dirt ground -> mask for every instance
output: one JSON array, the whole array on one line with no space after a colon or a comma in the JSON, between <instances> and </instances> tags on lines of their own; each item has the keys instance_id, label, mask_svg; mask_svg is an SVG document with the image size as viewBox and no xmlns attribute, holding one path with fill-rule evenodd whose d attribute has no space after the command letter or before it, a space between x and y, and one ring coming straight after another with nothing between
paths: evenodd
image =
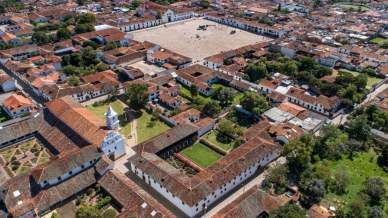
<instances>
[{"instance_id":1,"label":"dirt ground","mask_svg":"<svg viewBox=\"0 0 388 218\"><path fill-rule=\"evenodd\" d=\"M135 41L149 41L160 45L165 48L169 49L185 56L193 58L193 62L199 61L206 57L225 51L260 42L272 40L269 38L224 25L200 18L187 20L156 27L132 32ZM207 30L197 30L199 25L209 25ZM235 30L234 34L230 33Z\"/></svg>"}]
</instances>

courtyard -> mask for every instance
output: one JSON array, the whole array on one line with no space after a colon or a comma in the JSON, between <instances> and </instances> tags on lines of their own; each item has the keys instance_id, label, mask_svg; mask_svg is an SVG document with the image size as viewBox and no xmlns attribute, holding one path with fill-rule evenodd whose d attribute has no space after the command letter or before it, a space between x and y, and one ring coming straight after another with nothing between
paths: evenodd
<instances>
[{"instance_id":1,"label":"courtyard","mask_svg":"<svg viewBox=\"0 0 388 218\"><path fill-rule=\"evenodd\" d=\"M134 40L141 41L149 41L158 44L163 47L178 53L179 54L192 58L194 63L206 57L230 50L239 48L248 45L265 41L270 41L271 39L238 29L201 18L199 18L172 23L162 26L140 30L132 32ZM201 25L208 25L207 30L196 30Z\"/></svg>"},{"instance_id":2,"label":"courtyard","mask_svg":"<svg viewBox=\"0 0 388 218\"><path fill-rule=\"evenodd\" d=\"M146 74L149 74L147 75L152 76L156 74L165 70L164 68L156 66L157 65L150 64L144 61L140 61L129 65L128 66L136 68L140 70Z\"/></svg>"},{"instance_id":3,"label":"courtyard","mask_svg":"<svg viewBox=\"0 0 388 218\"><path fill-rule=\"evenodd\" d=\"M222 157L222 155L213 150L202 143L198 142L193 145L188 147L181 151L182 154L187 158L188 158L195 163L204 168L208 167L214 163Z\"/></svg>"},{"instance_id":4,"label":"courtyard","mask_svg":"<svg viewBox=\"0 0 388 218\"><path fill-rule=\"evenodd\" d=\"M7 173L10 177L29 172L33 168L37 166L45 163L49 161L50 155L46 148L40 145L40 143L34 138L11 146L10 146L0 150L0 163L4 168Z\"/></svg>"}]
</instances>

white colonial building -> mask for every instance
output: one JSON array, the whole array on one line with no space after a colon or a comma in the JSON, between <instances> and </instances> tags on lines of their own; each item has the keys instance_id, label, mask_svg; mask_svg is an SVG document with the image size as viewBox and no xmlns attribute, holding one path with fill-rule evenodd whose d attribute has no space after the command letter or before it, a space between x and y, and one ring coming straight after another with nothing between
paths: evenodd
<instances>
[{"instance_id":1,"label":"white colonial building","mask_svg":"<svg viewBox=\"0 0 388 218\"><path fill-rule=\"evenodd\" d=\"M109 130L105 137L103 142L101 145L101 149L107 156L111 156L115 159L124 155L125 155L125 145L126 147L125 139L119 132L118 134L119 126L119 122L118 115L113 109L110 105L107 112L105 115L106 122L106 126Z\"/></svg>"},{"instance_id":2,"label":"white colonial building","mask_svg":"<svg viewBox=\"0 0 388 218\"><path fill-rule=\"evenodd\" d=\"M228 154L230 158L224 158L222 163L217 162L209 168L200 170L197 174L189 177L183 170L176 168L166 161L171 155L179 156L179 151L189 146L197 140L198 132L192 125L186 124L181 124L164 133L135 147L137 154L129 159L131 172L143 180L145 184L150 186L183 212L189 217L194 217L201 213L217 201L253 175L260 169L278 157L281 152L281 146L260 138L256 137L249 140L232 151Z\"/></svg>"}]
</instances>

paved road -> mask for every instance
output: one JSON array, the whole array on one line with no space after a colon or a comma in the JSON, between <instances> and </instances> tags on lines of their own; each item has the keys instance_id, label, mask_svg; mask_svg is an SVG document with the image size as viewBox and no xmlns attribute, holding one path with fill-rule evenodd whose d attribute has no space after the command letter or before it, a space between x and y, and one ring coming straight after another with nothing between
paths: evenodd
<instances>
[{"instance_id":1,"label":"paved road","mask_svg":"<svg viewBox=\"0 0 388 218\"><path fill-rule=\"evenodd\" d=\"M388 84L385 83L372 92L368 94L364 101L359 104L355 106L355 108L359 108L366 105L368 103L373 99L380 93L386 89L388 88ZM335 125L341 125L347 122L347 117L350 115L348 114L342 114L331 120L331 123Z\"/></svg>"},{"instance_id":2,"label":"paved road","mask_svg":"<svg viewBox=\"0 0 388 218\"><path fill-rule=\"evenodd\" d=\"M203 216L201 217L206 218L204 217L209 218L213 216L223 208L243 194L248 190L256 185L260 186L268 172L268 169L241 187L232 194L225 199L223 200L217 205L211 209ZM275 166L279 164L284 164L286 161L285 157L280 157L275 161L270 164L269 163L269 168Z\"/></svg>"}]
</instances>

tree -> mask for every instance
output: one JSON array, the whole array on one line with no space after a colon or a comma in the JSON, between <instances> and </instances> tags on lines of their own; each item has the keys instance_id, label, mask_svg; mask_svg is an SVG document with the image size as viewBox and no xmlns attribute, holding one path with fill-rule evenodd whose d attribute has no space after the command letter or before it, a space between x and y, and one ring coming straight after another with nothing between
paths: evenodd
<instances>
[{"instance_id":1,"label":"tree","mask_svg":"<svg viewBox=\"0 0 388 218\"><path fill-rule=\"evenodd\" d=\"M72 75L79 75L79 71L78 68L72 65L68 65L64 67L63 68L63 73L69 76Z\"/></svg>"},{"instance_id":2,"label":"tree","mask_svg":"<svg viewBox=\"0 0 388 218\"><path fill-rule=\"evenodd\" d=\"M94 14L90 13L85 13L78 15L76 18L77 23L80 24L95 24L96 22L96 18Z\"/></svg>"},{"instance_id":3,"label":"tree","mask_svg":"<svg viewBox=\"0 0 388 218\"><path fill-rule=\"evenodd\" d=\"M311 160L311 158L312 148L306 145L306 144L299 140L293 140L284 146L283 152L288 162L289 170L293 173L297 175L298 175L310 166Z\"/></svg>"},{"instance_id":4,"label":"tree","mask_svg":"<svg viewBox=\"0 0 388 218\"><path fill-rule=\"evenodd\" d=\"M377 206L373 206L368 209L368 218L383 218L385 217L385 213L381 208Z\"/></svg>"},{"instance_id":5,"label":"tree","mask_svg":"<svg viewBox=\"0 0 388 218\"><path fill-rule=\"evenodd\" d=\"M71 86L78 86L80 83L80 79L76 76L71 76L68 81L68 84Z\"/></svg>"},{"instance_id":6,"label":"tree","mask_svg":"<svg viewBox=\"0 0 388 218\"><path fill-rule=\"evenodd\" d=\"M365 202L364 201L361 197L357 196L354 201L350 203L349 207L350 209L347 215L347 217L361 218L364 217L365 206Z\"/></svg>"},{"instance_id":7,"label":"tree","mask_svg":"<svg viewBox=\"0 0 388 218\"><path fill-rule=\"evenodd\" d=\"M313 1L314 3L313 7L316 8L320 6L321 4L321 0L315 0Z\"/></svg>"},{"instance_id":8,"label":"tree","mask_svg":"<svg viewBox=\"0 0 388 218\"><path fill-rule=\"evenodd\" d=\"M306 214L305 210L298 206L294 204L287 204L274 210L270 212L269 217L270 218L306 218Z\"/></svg>"},{"instance_id":9,"label":"tree","mask_svg":"<svg viewBox=\"0 0 388 218\"><path fill-rule=\"evenodd\" d=\"M385 40L384 42L380 44L380 47L383 49L388 49L388 40Z\"/></svg>"},{"instance_id":10,"label":"tree","mask_svg":"<svg viewBox=\"0 0 388 218\"><path fill-rule=\"evenodd\" d=\"M287 185L287 179L288 169L286 165L279 165L272 168L271 167L264 181L264 185L265 184L271 185L275 190L275 193L279 194L283 193L286 189Z\"/></svg>"},{"instance_id":11,"label":"tree","mask_svg":"<svg viewBox=\"0 0 388 218\"><path fill-rule=\"evenodd\" d=\"M62 65L67 66L65 65L69 65L78 66L78 67L82 65L82 58L80 54L78 53L74 53L72 54L63 56L62 61Z\"/></svg>"},{"instance_id":12,"label":"tree","mask_svg":"<svg viewBox=\"0 0 388 218\"><path fill-rule=\"evenodd\" d=\"M349 159L352 160L355 153L361 151L363 148L364 147L362 142L352 138L345 142L345 146L348 152ZM365 142L364 144L366 144Z\"/></svg>"},{"instance_id":13,"label":"tree","mask_svg":"<svg viewBox=\"0 0 388 218\"><path fill-rule=\"evenodd\" d=\"M76 218L101 218L101 211L95 207L93 206L82 205L77 209L76 214Z\"/></svg>"},{"instance_id":14,"label":"tree","mask_svg":"<svg viewBox=\"0 0 388 218\"><path fill-rule=\"evenodd\" d=\"M47 36L45 32L39 31L35 32L34 32L31 39L33 42L39 45L43 45L49 43L50 41L50 37Z\"/></svg>"},{"instance_id":15,"label":"tree","mask_svg":"<svg viewBox=\"0 0 388 218\"><path fill-rule=\"evenodd\" d=\"M359 74L359 75L355 77L354 81L354 85L356 86L358 90L362 90L366 88L368 80L368 78L366 74Z\"/></svg>"},{"instance_id":16,"label":"tree","mask_svg":"<svg viewBox=\"0 0 388 218\"><path fill-rule=\"evenodd\" d=\"M85 41L82 45L82 47L86 48L84 47L89 47L89 46L96 50L99 46L96 42L89 40L90 41Z\"/></svg>"},{"instance_id":17,"label":"tree","mask_svg":"<svg viewBox=\"0 0 388 218\"><path fill-rule=\"evenodd\" d=\"M204 113L209 116L213 117L221 111L221 108L218 102L213 100L211 100L205 104L202 110L203 112Z\"/></svg>"},{"instance_id":18,"label":"tree","mask_svg":"<svg viewBox=\"0 0 388 218\"><path fill-rule=\"evenodd\" d=\"M200 6L201 7L205 9L207 9L208 8L210 4L208 0L202 0L199 2Z\"/></svg>"},{"instance_id":19,"label":"tree","mask_svg":"<svg viewBox=\"0 0 388 218\"><path fill-rule=\"evenodd\" d=\"M385 145L382 145L381 153L378 158L378 162L383 168L387 173L388 171L388 145L384 144Z\"/></svg>"},{"instance_id":20,"label":"tree","mask_svg":"<svg viewBox=\"0 0 388 218\"><path fill-rule=\"evenodd\" d=\"M133 0L131 3L130 8L131 10L135 10L140 6L141 2L140 0Z\"/></svg>"},{"instance_id":21,"label":"tree","mask_svg":"<svg viewBox=\"0 0 388 218\"><path fill-rule=\"evenodd\" d=\"M105 71L110 69L110 66L102 62L101 62L97 64L96 67L96 71L99 72Z\"/></svg>"},{"instance_id":22,"label":"tree","mask_svg":"<svg viewBox=\"0 0 388 218\"><path fill-rule=\"evenodd\" d=\"M295 61L288 61L284 64L284 68L283 70L285 74L290 76L294 76L297 71L298 71L298 67Z\"/></svg>"},{"instance_id":23,"label":"tree","mask_svg":"<svg viewBox=\"0 0 388 218\"><path fill-rule=\"evenodd\" d=\"M89 0L76 0L77 4L81 6L85 5L88 1Z\"/></svg>"},{"instance_id":24,"label":"tree","mask_svg":"<svg viewBox=\"0 0 388 218\"><path fill-rule=\"evenodd\" d=\"M254 92L245 92L243 96L240 101L241 106L246 110L251 112L255 114L255 115L259 115L270 108L269 104L266 99L262 96L261 96Z\"/></svg>"},{"instance_id":25,"label":"tree","mask_svg":"<svg viewBox=\"0 0 388 218\"><path fill-rule=\"evenodd\" d=\"M301 190L304 194L303 203L310 206L313 204L318 203L325 196L326 192L326 185L324 181L320 179L316 178L311 178L310 176L306 176L304 177L303 177L300 183Z\"/></svg>"},{"instance_id":26,"label":"tree","mask_svg":"<svg viewBox=\"0 0 388 218\"><path fill-rule=\"evenodd\" d=\"M363 115L359 116L355 117L357 118L352 119L348 126L347 131L349 133L350 137L360 141L362 141L364 142L368 140L371 134L371 128L368 122L367 115Z\"/></svg>"},{"instance_id":27,"label":"tree","mask_svg":"<svg viewBox=\"0 0 388 218\"><path fill-rule=\"evenodd\" d=\"M222 87L218 89L217 89L214 94L214 98L220 101L220 103L222 106L226 106L230 104L233 100L235 96L235 92L232 88L228 87Z\"/></svg>"},{"instance_id":28,"label":"tree","mask_svg":"<svg viewBox=\"0 0 388 218\"><path fill-rule=\"evenodd\" d=\"M194 96L198 95L198 90L196 86L192 85L191 85L189 89L192 96Z\"/></svg>"},{"instance_id":29,"label":"tree","mask_svg":"<svg viewBox=\"0 0 388 218\"><path fill-rule=\"evenodd\" d=\"M219 134L228 136L234 138L236 138L242 135L243 133L241 129L241 128L238 127L234 125L235 124L231 121L226 119L223 119L218 125L218 130Z\"/></svg>"},{"instance_id":30,"label":"tree","mask_svg":"<svg viewBox=\"0 0 388 218\"><path fill-rule=\"evenodd\" d=\"M332 188L333 188L335 193L340 194L340 195L346 193L346 189L350 182L350 177L346 169L342 168L340 168L335 172L334 177L334 183Z\"/></svg>"},{"instance_id":31,"label":"tree","mask_svg":"<svg viewBox=\"0 0 388 218\"><path fill-rule=\"evenodd\" d=\"M267 69L264 63L258 63L256 64L248 64L244 71L244 73L248 75L250 81L255 82L260 79L265 78L267 75L268 74Z\"/></svg>"},{"instance_id":32,"label":"tree","mask_svg":"<svg viewBox=\"0 0 388 218\"><path fill-rule=\"evenodd\" d=\"M69 30L65 27L63 28L61 28L57 31L56 36L57 41L59 41L69 39L71 38L71 34L70 30Z\"/></svg>"},{"instance_id":33,"label":"tree","mask_svg":"<svg viewBox=\"0 0 388 218\"><path fill-rule=\"evenodd\" d=\"M89 47L87 47L83 49L81 53L82 60L82 64L85 66L87 66L94 65L98 63L97 57L97 53L96 52L93 48Z\"/></svg>"},{"instance_id":34,"label":"tree","mask_svg":"<svg viewBox=\"0 0 388 218\"><path fill-rule=\"evenodd\" d=\"M317 63L312 58L308 57L304 57L300 62L300 70L302 71L306 71L304 70L308 71L316 68Z\"/></svg>"},{"instance_id":35,"label":"tree","mask_svg":"<svg viewBox=\"0 0 388 218\"><path fill-rule=\"evenodd\" d=\"M128 104L132 109L137 110L144 108L148 101L148 92L147 87L146 85L138 84L130 84L128 87L126 94L126 95L128 99Z\"/></svg>"},{"instance_id":36,"label":"tree","mask_svg":"<svg viewBox=\"0 0 388 218\"><path fill-rule=\"evenodd\" d=\"M75 28L75 32L78 34L94 31L95 30L93 24L85 23L86 24L80 23L82 24L77 24Z\"/></svg>"},{"instance_id":37,"label":"tree","mask_svg":"<svg viewBox=\"0 0 388 218\"><path fill-rule=\"evenodd\" d=\"M339 91L340 87L339 85L330 83L323 82L321 83L319 88L322 93L323 94L330 97L333 96L337 95L338 91Z\"/></svg>"},{"instance_id":38,"label":"tree","mask_svg":"<svg viewBox=\"0 0 388 218\"><path fill-rule=\"evenodd\" d=\"M348 139L348 135L340 130L339 128L333 125L326 125L321 128L320 132L321 138L321 144L315 147L314 152L314 153L318 154L321 158L336 159L340 158L342 154L345 150L345 143Z\"/></svg>"},{"instance_id":39,"label":"tree","mask_svg":"<svg viewBox=\"0 0 388 218\"><path fill-rule=\"evenodd\" d=\"M363 186L364 184L364 190L363 190L370 198L372 204L375 205L380 204L381 200L385 197L386 193L386 189L384 183L384 181L379 177L371 177L373 178L368 178L364 181Z\"/></svg>"},{"instance_id":40,"label":"tree","mask_svg":"<svg viewBox=\"0 0 388 218\"><path fill-rule=\"evenodd\" d=\"M118 48L118 47L117 43L113 42L109 42L105 45L104 50L106 51L111 50L117 48Z\"/></svg>"}]
</instances>

